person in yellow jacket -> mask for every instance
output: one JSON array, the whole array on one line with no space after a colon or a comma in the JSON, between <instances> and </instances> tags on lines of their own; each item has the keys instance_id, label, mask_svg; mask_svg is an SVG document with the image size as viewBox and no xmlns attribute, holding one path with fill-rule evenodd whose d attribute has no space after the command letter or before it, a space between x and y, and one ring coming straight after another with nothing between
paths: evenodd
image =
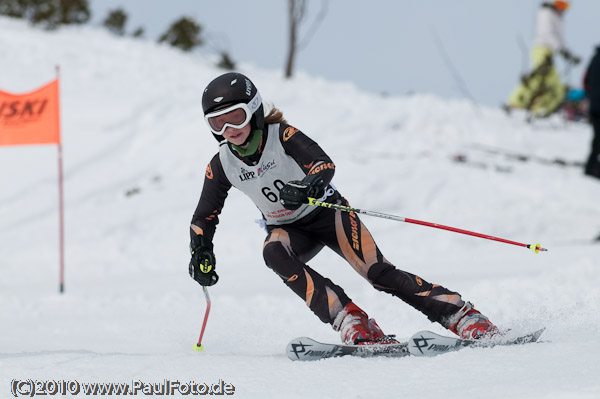
<instances>
[{"instance_id":1,"label":"person in yellow jacket","mask_svg":"<svg viewBox=\"0 0 600 399\"><path fill-rule=\"evenodd\" d=\"M542 2L537 17L533 45L531 51L532 70L529 74L522 77L521 84L514 89L509 98L508 103L508 108L519 108L529 110L533 115L541 117L549 115L557 110L565 98L566 90L553 63L553 56L555 52L560 53L566 61L575 64L580 63L580 58L575 56L567 49L564 39L562 16L569 6L569 1Z\"/></svg>"}]
</instances>

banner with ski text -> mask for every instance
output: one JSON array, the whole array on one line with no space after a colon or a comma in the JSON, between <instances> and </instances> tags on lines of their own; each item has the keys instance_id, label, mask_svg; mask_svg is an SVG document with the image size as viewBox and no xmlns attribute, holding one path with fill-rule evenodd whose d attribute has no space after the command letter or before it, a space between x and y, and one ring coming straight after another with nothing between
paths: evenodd
<instances>
[{"instance_id":1,"label":"banner with ski text","mask_svg":"<svg viewBox=\"0 0 600 399\"><path fill-rule=\"evenodd\" d=\"M55 80L44 86L31 92L23 94L12 94L0 90L0 146L40 144L60 144L59 97L59 90L58 79Z\"/></svg>"}]
</instances>

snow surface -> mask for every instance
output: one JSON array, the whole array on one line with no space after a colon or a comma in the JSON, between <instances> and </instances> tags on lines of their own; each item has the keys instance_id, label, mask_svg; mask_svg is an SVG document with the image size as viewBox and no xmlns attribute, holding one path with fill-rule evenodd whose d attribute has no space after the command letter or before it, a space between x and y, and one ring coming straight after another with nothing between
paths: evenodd
<instances>
[{"instance_id":1,"label":"snow surface","mask_svg":"<svg viewBox=\"0 0 600 399\"><path fill-rule=\"evenodd\" d=\"M0 89L11 92L27 92L52 80L56 63L60 65L65 182L66 292L58 295L58 204L56 146L1 147L0 157L0 398L9 397L12 379L76 380L80 382L161 382L165 379L213 383L221 379L234 385L236 398L389 398L393 397L502 398L600 398L600 343L597 332L600 328L600 246L592 241L600 232L600 181L583 176L581 168L520 161L481 150L478 146L497 147L545 158L583 161L587 156L592 129L585 123L565 123L558 117L528 125L518 116L509 118L499 110L430 96L385 97L357 90L351 83L331 82L301 73L292 81L283 80L281 73L243 64L239 69L254 79L264 98L283 110L289 121L319 142L338 165L334 183L354 206L467 229L525 243L541 242L550 251L536 255L523 248L425 227L362 216L387 258L399 267L461 293L500 326L525 330L546 325L542 344L490 349L470 349L434 358L373 359L341 358L311 363L289 362L284 352L287 341L304 334L323 341L338 342L338 334L320 322L263 262L261 250L264 234L254 222L260 215L249 199L232 189L222 215L215 242L220 282L209 290L213 301L202 353L191 351L200 331L205 303L201 288L188 276L188 226L202 187L205 167L218 148L202 120L201 96L204 86L222 71L214 68L215 58L185 53L149 42L116 37L87 26L47 33L8 18L0 18ZM373 289L333 252L324 249L310 264L338 284L386 330L404 340L421 328L446 333L402 301ZM473 165L452 162L458 152L474 159Z\"/></svg>"}]
</instances>

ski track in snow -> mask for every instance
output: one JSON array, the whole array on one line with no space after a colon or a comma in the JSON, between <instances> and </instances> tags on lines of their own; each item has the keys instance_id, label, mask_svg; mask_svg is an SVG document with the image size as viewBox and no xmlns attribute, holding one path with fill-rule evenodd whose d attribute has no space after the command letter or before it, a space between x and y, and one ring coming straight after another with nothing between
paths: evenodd
<instances>
[{"instance_id":1,"label":"ski track in snow","mask_svg":"<svg viewBox=\"0 0 600 399\"><path fill-rule=\"evenodd\" d=\"M181 52L149 42L115 37L93 27L75 27L47 33L8 18L0 18L0 46L10 63L3 63L0 89L11 92L27 92L54 78L54 65L61 65L61 107L65 176L66 293L58 295L58 208L56 150L53 146L0 147L0 326L0 397L9 397L12 379L75 380L82 382L161 382L165 379L213 383L221 379L236 386L234 398L378 397L600 398L597 332L600 326L600 244L592 241L600 232L600 181L584 177L580 168L512 160L473 149L477 145L551 159L586 160L592 129L584 123L563 123L558 117L526 125L518 115L508 118L502 111L422 94L406 97L384 97L359 91L350 83L330 82L300 72L289 82L280 73L241 63L240 70L254 79L264 99L282 109L290 122L320 143L338 166L334 183L353 206L456 227L526 243L539 242L550 251L536 255L522 248L434 229L362 216L386 257L400 268L457 291L502 327L527 330L546 325L541 344L466 350L433 358L373 359L341 358L311 363L290 362L283 352L288 341L298 335L338 343L338 334L318 320L262 261L263 235L253 220L260 217L252 202L233 189L228 197L214 243L220 282L210 289L213 305L200 353L191 351L200 331L205 304L200 287L187 276L189 222L201 190L206 164L218 149L201 116L201 96L204 86L219 73L213 57ZM324 249L310 265L337 283L387 331L403 339L422 329L447 333L398 299L374 290L335 254ZM461 152L485 167L473 167L452 161ZM499 172L495 166L510 167L510 172Z\"/></svg>"}]
</instances>

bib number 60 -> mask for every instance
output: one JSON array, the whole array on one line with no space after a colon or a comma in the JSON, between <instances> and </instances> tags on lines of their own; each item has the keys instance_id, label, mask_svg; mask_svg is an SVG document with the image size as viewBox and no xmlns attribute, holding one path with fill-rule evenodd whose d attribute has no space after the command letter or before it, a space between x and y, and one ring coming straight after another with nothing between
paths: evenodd
<instances>
[{"instance_id":1,"label":"bib number 60","mask_svg":"<svg viewBox=\"0 0 600 399\"><path fill-rule=\"evenodd\" d=\"M275 203L279 201L279 197L271 187L266 186L261 189L261 191L266 198L271 202ZM273 186L277 191L278 193L285 185L285 183L278 179L273 182Z\"/></svg>"}]
</instances>

